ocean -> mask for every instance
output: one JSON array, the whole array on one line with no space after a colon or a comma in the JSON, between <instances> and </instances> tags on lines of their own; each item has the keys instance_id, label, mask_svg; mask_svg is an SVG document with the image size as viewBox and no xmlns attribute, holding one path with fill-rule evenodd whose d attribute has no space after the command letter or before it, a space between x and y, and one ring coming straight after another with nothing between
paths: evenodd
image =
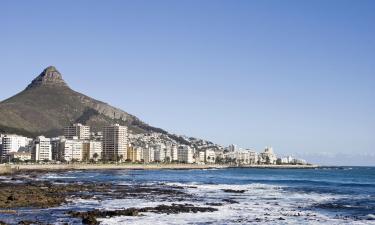
<instances>
[{"instance_id":1,"label":"ocean","mask_svg":"<svg viewBox=\"0 0 375 225\"><path fill-rule=\"evenodd\" d=\"M138 208L156 206L161 204L170 205L174 203L183 204L192 204L196 206L210 206L218 210L214 212L209 212L166 214L148 212L141 216L132 217L122 216L103 218L98 219L100 223L109 225L120 224L236 224L375 224L375 167L331 167L329 168L303 169L249 169L243 168L196 170L109 170L53 172L42 174L35 179L55 182L90 183L110 183L114 185L171 187L183 192L189 197L182 198L170 197L151 192L142 197L129 195L118 198L96 199L98 198L84 199L72 197L69 202L58 207L43 209L31 209L27 208L19 209L17 215L0 214L0 220L10 223L15 223L21 218L41 221L54 224L81 224L81 219L71 218L66 214L67 210L83 211L92 209L113 210L134 207Z\"/></svg>"}]
</instances>

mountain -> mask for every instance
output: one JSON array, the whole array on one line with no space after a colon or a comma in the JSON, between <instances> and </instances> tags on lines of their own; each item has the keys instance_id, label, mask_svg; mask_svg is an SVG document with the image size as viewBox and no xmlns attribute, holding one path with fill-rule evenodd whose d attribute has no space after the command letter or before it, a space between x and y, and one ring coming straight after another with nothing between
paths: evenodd
<instances>
[{"instance_id":1,"label":"mountain","mask_svg":"<svg viewBox=\"0 0 375 225\"><path fill-rule=\"evenodd\" d=\"M5 133L14 133L34 137L38 135L52 136L61 135L63 127L73 123L82 123L91 126L92 131L100 131L103 126L115 123L127 126L131 132L136 133L156 132L168 134L164 130L150 126L134 116L120 109L113 107L106 103L99 101L77 92L71 89L63 79L61 74L55 67L51 66L47 68L28 85L26 89L12 97L0 102L0 132Z\"/></svg>"}]
</instances>

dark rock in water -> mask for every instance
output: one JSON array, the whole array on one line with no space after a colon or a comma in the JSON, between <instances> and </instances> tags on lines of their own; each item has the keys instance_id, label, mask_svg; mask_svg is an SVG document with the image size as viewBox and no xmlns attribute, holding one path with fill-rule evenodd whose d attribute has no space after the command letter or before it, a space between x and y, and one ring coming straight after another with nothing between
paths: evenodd
<instances>
[{"instance_id":1,"label":"dark rock in water","mask_svg":"<svg viewBox=\"0 0 375 225\"><path fill-rule=\"evenodd\" d=\"M224 199L221 201L226 202L230 204L237 204L240 202L230 199Z\"/></svg>"},{"instance_id":2,"label":"dark rock in water","mask_svg":"<svg viewBox=\"0 0 375 225\"><path fill-rule=\"evenodd\" d=\"M18 225L42 225L42 223L35 221L23 220L19 222Z\"/></svg>"},{"instance_id":3,"label":"dark rock in water","mask_svg":"<svg viewBox=\"0 0 375 225\"><path fill-rule=\"evenodd\" d=\"M82 218L82 222L83 224L94 225L99 225L99 223L96 219L95 217L91 216L87 216Z\"/></svg>"},{"instance_id":4,"label":"dark rock in water","mask_svg":"<svg viewBox=\"0 0 375 225\"><path fill-rule=\"evenodd\" d=\"M226 189L222 189L224 192L229 193L243 193L247 190L238 190Z\"/></svg>"},{"instance_id":5,"label":"dark rock in water","mask_svg":"<svg viewBox=\"0 0 375 225\"><path fill-rule=\"evenodd\" d=\"M286 220L284 218L280 217L279 216L278 220Z\"/></svg>"},{"instance_id":6,"label":"dark rock in water","mask_svg":"<svg viewBox=\"0 0 375 225\"><path fill-rule=\"evenodd\" d=\"M160 205L155 207L135 208L131 208L119 210L105 211L107 210L98 210L98 209L86 212L75 212L71 211L67 213L73 217L82 218L82 223L87 224L94 225L98 225L96 218L105 218L119 216L138 216L142 213L149 212L160 214L168 214L189 213L208 212L212 212L217 211L217 209L208 207L197 207L193 205L189 204L173 204L169 206L167 205Z\"/></svg>"},{"instance_id":7,"label":"dark rock in water","mask_svg":"<svg viewBox=\"0 0 375 225\"><path fill-rule=\"evenodd\" d=\"M206 203L206 205L213 206L223 206L223 203Z\"/></svg>"}]
</instances>

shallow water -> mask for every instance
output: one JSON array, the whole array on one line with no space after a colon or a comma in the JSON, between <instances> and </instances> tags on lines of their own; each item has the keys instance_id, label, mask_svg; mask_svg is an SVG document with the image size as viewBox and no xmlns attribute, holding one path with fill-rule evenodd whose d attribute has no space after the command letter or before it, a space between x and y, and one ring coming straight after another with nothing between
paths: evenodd
<instances>
[{"instance_id":1,"label":"shallow water","mask_svg":"<svg viewBox=\"0 0 375 225\"><path fill-rule=\"evenodd\" d=\"M170 205L174 203L189 203L199 206L205 206L212 203L225 203L220 206L211 206L219 210L215 212L200 213L162 214L146 213L145 216L135 217L119 217L100 219L103 224L221 224L375 224L375 168L367 167L342 167L338 168L300 169L249 169L179 170L133 171L121 170L93 171L72 171L57 173L48 173L39 178L43 180L73 182L107 182L123 185L145 185L163 187L179 187L192 198L177 199L155 196L151 193L145 198L104 199L104 200L72 198L70 203L57 208L40 210L26 209L19 211L18 218L30 218L54 224L66 222L73 224L80 224L80 220L70 218L66 214L66 210L87 210L95 208L111 210L120 208L155 206L162 204ZM11 215L0 215L0 220L12 223L18 220ZM224 189L241 190L245 193L225 192ZM229 205L224 200L231 200Z\"/></svg>"}]
</instances>

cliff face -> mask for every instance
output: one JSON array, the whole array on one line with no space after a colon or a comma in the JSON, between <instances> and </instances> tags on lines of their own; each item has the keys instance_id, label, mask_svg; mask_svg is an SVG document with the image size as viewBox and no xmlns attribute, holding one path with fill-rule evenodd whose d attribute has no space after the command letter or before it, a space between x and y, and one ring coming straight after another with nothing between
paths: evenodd
<instances>
[{"instance_id":1,"label":"cliff face","mask_svg":"<svg viewBox=\"0 0 375 225\"><path fill-rule=\"evenodd\" d=\"M59 71L55 67L51 66L46 69L29 84L25 90L10 98L0 103L0 132L23 134L23 135L34 136L42 134L48 136L60 135L63 127L76 122L80 122L91 126L93 131L99 131L103 126L117 123L127 126L132 132L139 133L154 131L165 133L166 132L158 128L151 127L134 116L120 109L113 107L106 103L99 101L77 92L71 89L63 79Z\"/></svg>"}]
</instances>

